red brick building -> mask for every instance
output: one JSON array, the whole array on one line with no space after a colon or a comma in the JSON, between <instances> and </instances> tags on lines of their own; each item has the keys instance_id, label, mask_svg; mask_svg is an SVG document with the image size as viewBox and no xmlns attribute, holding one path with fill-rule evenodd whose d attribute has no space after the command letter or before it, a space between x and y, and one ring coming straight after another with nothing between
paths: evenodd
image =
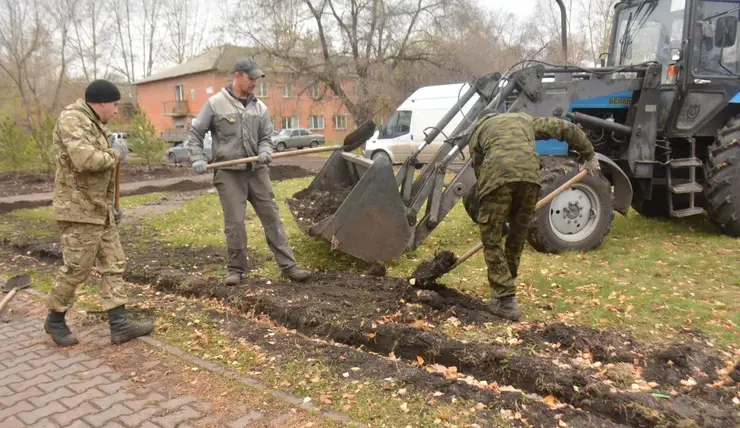
<instances>
[{"instance_id":1,"label":"red brick building","mask_svg":"<svg viewBox=\"0 0 740 428\"><path fill-rule=\"evenodd\" d=\"M152 75L135 83L138 108L144 111L166 141L173 143L185 140L190 123L210 97L227 84L232 79L232 70L237 57L254 57L266 75L255 91L257 97L266 104L276 130L299 127L310 129L314 132L324 134L327 142L340 142L355 126L347 109L341 101L330 89L312 83L272 66L271 62L255 54L255 49L226 45L208 51L186 62ZM342 87L347 89L353 83L348 80Z\"/></svg>"}]
</instances>

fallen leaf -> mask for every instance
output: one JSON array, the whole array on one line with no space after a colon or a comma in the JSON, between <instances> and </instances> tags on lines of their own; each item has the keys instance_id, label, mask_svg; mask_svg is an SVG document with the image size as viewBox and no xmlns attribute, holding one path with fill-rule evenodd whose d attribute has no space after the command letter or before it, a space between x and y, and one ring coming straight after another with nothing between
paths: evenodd
<instances>
[{"instance_id":1,"label":"fallen leaf","mask_svg":"<svg viewBox=\"0 0 740 428\"><path fill-rule=\"evenodd\" d=\"M558 423L559 426L562 427L568 427L567 423L563 422L565 421L560 420Z\"/></svg>"},{"instance_id":2,"label":"fallen leaf","mask_svg":"<svg viewBox=\"0 0 740 428\"><path fill-rule=\"evenodd\" d=\"M672 398L668 395L659 393L652 393L651 396L657 398L663 398L668 399Z\"/></svg>"},{"instance_id":3,"label":"fallen leaf","mask_svg":"<svg viewBox=\"0 0 740 428\"><path fill-rule=\"evenodd\" d=\"M421 356L417 356L416 359L419 364L422 365L424 364L424 360Z\"/></svg>"},{"instance_id":4,"label":"fallen leaf","mask_svg":"<svg viewBox=\"0 0 740 428\"><path fill-rule=\"evenodd\" d=\"M306 397L303 399L303 403L307 403L311 401L311 397Z\"/></svg>"},{"instance_id":5,"label":"fallen leaf","mask_svg":"<svg viewBox=\"0 0 740 428\"><path fill-rule=\"evenodd\" d=\"M557 401L557 399L552 395L547 395L543 400L549 407L553 407L556 405Z\"/></svg>"},{"instance_id":6,"label":"fallen leaf","mask_svg":"<svg viewBox=\"0 0 740 428\"><path fill-rule=\"evenodd\" d=\"M408 405L405 401L404 403L402 403L400 407L403 412L407 413L409 412Z\"/></svg>"},{"instance_id":7,"label":"fallen leaf","mask_svg":"<svg viewBox=\"0 0 740 428\"><path fill-rule=\"evenodd\" d=\"M652 388L656 388L660 385L658 383L651 381L652 382L648 382L648 386L650 386Z\"/></svg>"},{"instance_id":8,"label":"fallen leaf","mask_svg":"<svg viewBox=\"0 0 740 428\"><path fill-rule=\"evenodd\" d=\"M436 390L433 394L434 397L439 397L444 395L444 393L437 391Z\"/></svg>"},{"instance_id":9,"label":"fallen leaf","mask_svg":"<svg viewBox=\"0 0 740 428\"><path fill-rule=\"evenodd\" d=\"M407 389L405 388L401 388L403 389L399 389L397 393L400 395L405 395L407 393Z\"/></svg>"},{"instance_id":10,"label":"fallen leaf","mask_svg":"<svg viewBox=\"0 0 740 428\"><path fill-rule=\"evenodd\" d=\"M351 375L347 372L344 372L342 376L345 378L347 378Z\"/></svg>"}]
</instances>

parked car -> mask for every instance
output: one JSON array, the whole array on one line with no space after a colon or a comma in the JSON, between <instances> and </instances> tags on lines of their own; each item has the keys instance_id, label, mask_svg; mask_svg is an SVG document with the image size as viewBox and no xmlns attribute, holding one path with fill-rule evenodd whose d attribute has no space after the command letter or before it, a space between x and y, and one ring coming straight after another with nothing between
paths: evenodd
<instances>
[{"instance_id":1,"label":"parked car","mask_svg":"<svg viewBox=\"0 0 740 428\"><path fill-rule=\"evenodd\" d=\"M299 128L286 128L281 130L278 134L271 137L275 148L275 152L281 152L286 150L289 148L296 148L301 149L305 147L309 147L313 148L325 142L324 135L312 133L307 129Z\"/></svg>"},{"instance_id":2,"label":"parked car","mask_svg":"<svg viewBox=\"0 0 740 428\"><path fill-rule=\"evenodd\" d=\"M187 144L189 140L185 140L168 149L165 154L168 161L172 163L190 163ZM206 161L210 163L212 159L212 141L210 132L207 132L204 138L204 152L206 159Z\"/></svg>"}]
</instances>

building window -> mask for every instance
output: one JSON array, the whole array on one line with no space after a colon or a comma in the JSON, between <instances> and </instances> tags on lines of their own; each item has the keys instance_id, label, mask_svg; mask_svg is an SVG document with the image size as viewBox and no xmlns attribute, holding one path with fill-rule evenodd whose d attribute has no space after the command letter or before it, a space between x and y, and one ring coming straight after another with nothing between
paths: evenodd
<instances>
[{"instance_id":1,"label":"building window","mask_svg":"<svg viewBox=\"0 0 740 428\"><path fill-rule=\"evenodd\" d=\"M190 89L190 97L192 101L193 99L194 101L195 97L196 92L194 88L192 89Z\"/></svg>"},{"instance_id":2,"label":"building window","mask_svg":"<svg viewBox=\"0 0 740 428\"><path fill-rule=\"evenodd\" d=\"M293 96L293 88L291 83L286 83L283 88L283 98L292 98Z\"/></svg>"},{"instance_id":3,"label":"building window","mask_svg":"<svg viewBox=\"0 0 740 428\"><path fill-rule=\"evenodd\" d=\"M298 116L291 116L289 117L282 117L281 122L281 129L292 128L296 128L300 127L299 118Z\"/></svg>"},{"instance_id":4,"label":"building window","mask_svg":"<svg viewBox=\"0 0 740 428\"><path fill-rule=\"evenodd\" d=\"M309 92L309 95L311 98L316 100L320 98L321 96L319 89L319 85L317 84L313 84L308 88Z\"/></svg>"},{"instance_id":5,"label":"building window","mask_svg":"<svg viewBox=\"0 0 740 428\"><path fill-rule=\"evenodd\" d=\"M206 94L212 94L213 92L213 88L212 86L208 86L207 88L206 86L205 92L206 90Z\"/></svg>"},{"instance_id":6,"label":"building window","mask_svg":"<svg viewBox=\"0 0 740 428\"><path fill-rule=\"evenodd\" d=\"M313 130L321 130L325 128L325 121L323 116L309 116L309 128Z\"/></svg>"},{"instance_id":7,"label":"building window","mask_svg":"<svg viewBox=\"0 0 740 428\"><path fill-rule=\"evenodd\" d=\"M259 97L263 97L263 98L268 96L268 85L267 83L263 78L258 85L257 88L257 96Z\"/></svg>"},{"instance_id":8,"label":"building window","mask_svg":"<svg viewBox=\"0 0 740 428\"><path fill-rule=\"evenodd\" d=\"M175 100L178 101L182 101L185 99L184 92L184 86L182 85L176 85L175 88Z\"/></svg>"},{"instance_id":9,"label":"building window","mask_svg":"<svg viewBox=\"0 0 740 428\"><path fill-rule=\"evenodd\" d=\"M334 129L341 130L347 129L347 116L345 115L334 115L333 119L333 123Z\"/></svg>"}]
</instances>

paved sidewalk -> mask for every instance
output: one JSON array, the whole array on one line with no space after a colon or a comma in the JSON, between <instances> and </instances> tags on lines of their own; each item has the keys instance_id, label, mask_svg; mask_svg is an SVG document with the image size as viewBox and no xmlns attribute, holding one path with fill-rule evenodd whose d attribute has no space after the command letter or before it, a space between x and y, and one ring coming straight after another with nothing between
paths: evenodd
<instances>
[{"instance_id":1,"label":"paved sidewalk","mask_svg":"<svg viewBox=\"0 0 740 428\"><path fill-rule=\"evenodd\" d=\"M289 426L294 415L289 413L270 420L257 411L248 411L234 420L220 422L213 414L211 404L187 395L173 396L152 386L139 387L127 379L124 374L113 370L100 359L93 358L73 348L62 350L53 346L42 329L43 315L38 314L0 323L0 428L38 427L64 427L77 428L100 427L182 428L202 426L223 426L231 428L253 426ZM99 328L85 334L85 342L99 346L111 346L106 330Z\"/></svg>"}]
</instances>

